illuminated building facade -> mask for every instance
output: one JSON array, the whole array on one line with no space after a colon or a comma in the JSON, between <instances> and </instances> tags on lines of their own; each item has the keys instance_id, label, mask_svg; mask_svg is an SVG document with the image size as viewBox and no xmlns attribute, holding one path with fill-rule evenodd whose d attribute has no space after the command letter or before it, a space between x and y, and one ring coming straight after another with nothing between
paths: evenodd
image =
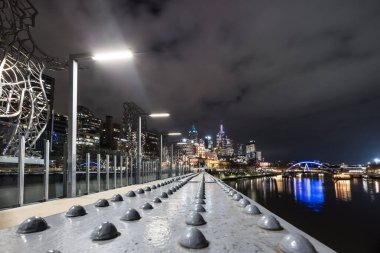
<instances>
[{"instance_id":1,"label":"illuminated building facade","mask_svg":"<svg viewBox=\"0 0 380 253\"><path fill-rule=\"evenodd\" d=\"M260 151L256 151L256 161L258 162L262 162L263 160L262 156L262 152Z\"/></svg>"},{"instance_id":2,"label":"illuminated building facade","mask_svg":"<svg viewBox=\"0 0 380 253\"><path fill-rule=\"evenodd\" d=\"M61 167L64 163L63 158L64 160L64 146L66 145L67 139L68 120L68 116L66 115L61 114L57 113L53 113L53 126L51 147L52 151L50 155L51 159L55 161L56 167Z\"/></svg>"},{"instance_id":3,"label":"illuminated building facade","mask_svg":"<svg viewBox=\"0 0 380 253\"><path fill-rule=\"evenodd\" d=\"M118 123L113 122L113 117L111 116L106 116L106 120L102 125L101 139L100 144L101 148L117 151L123 150L123 143L121 136L122 128L121 130L121 125Z\"/></svg>"},{"instance_id":4,"label":"illuminated building facade","mask_svg":"<svg viewBox=\"0 0 380 253\"><path fill-rule=\"evenodd\" d=\"M219 131L216 136L216 148L218 156L218 157L222 158L231 157L234 155L233 141L227 137L227 136L224 131L223 125L221 123Z\"/></svg>"},{"instance_id":5,"label":"illuminated building facade","mask_svg":"<svg viewBox=\"0 0 380 253\"><path fill-rule=\"evenodd\" d=\"M204 141L205 139L205 148L209 150L212 150L213 148L213 141L211 136L210 135L206 135L208 136L205 136Z\"/></svg>"},{"instance_id":6,"label":"illuminated building facade","mask_svg":"<svg viewBox=\"0 0 380 253\"><path fill-rule=\"evenodd\" d=\"M190 140L194 142L195 143L199 142L198 141L198 133L197 129L196 129L194 124L193 124L191 129L189 131L189 136L188 134L189 140Z\"/></svg>"},{"instance_id":7,"label":"illuminated building facade","mask_svg":"<svg viewBox=\"0 0 380 253\"><path fill-rule=\"evenodd\" d=\"M198 144L197 142L195 145L196 149L196 156L199 158L206 158L206 154L205 143L203 139L200 139Z\"/></svg>"},{"instance_id":8,"label":"illuminated building facade","mask_svg":"<svg viewBox=\"0 0 380 253\"><path fill-rule=\"evenodd\" d=\"M147 156L151 158L155 158L159 157L160 152L159 147L160 138L158 133L154 131L148 130L144 132L145 140L145 144L143 147L143 152L144 156Z\"/></svg>"},{"instance_id":9,"label":"illuminated building facade","mask_svg":"<svg viewBox=\"0 0 380 253\"><path fill-rule=\"evenodd\" d=\"M254 140L250 140L248 144L246 144L246 156L248 160L255 160L256 158L256 144Z\"/></svg>"},{"instance_id":10,"label":"illuminated building facade","mask_svg":"<svg viewBox=\"0 0 380 253\"><path fill-rule=\"evenodd\" d=\"M78 157L84 160L84 152L89 152L94 150L98 150L100 147L100 142L102 122L101 119L97 118L89 109L83 106L78 106L77 115L77 124L78 128L77 137L77 143Z\"/></svg>"}]
</instances>

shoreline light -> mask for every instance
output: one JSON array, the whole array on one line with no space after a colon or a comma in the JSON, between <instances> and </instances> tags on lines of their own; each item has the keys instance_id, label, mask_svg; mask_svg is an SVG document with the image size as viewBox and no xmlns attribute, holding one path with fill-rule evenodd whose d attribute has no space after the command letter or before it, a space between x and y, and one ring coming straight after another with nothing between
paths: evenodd
<instances>
[{"instance_id":1,"label":"shoreline light","mask_svg":"<svg viewBox=\"0 0 380 253\"><path fill-rule=\"evenodd\" d=\"M124 50L126 51L114 52L107 53L95 54L92 58L92 59L98 61L117 60L127 59L131 59L133 58L133 54L132 51L128 50Z\"/></svg>"}]
</instances>

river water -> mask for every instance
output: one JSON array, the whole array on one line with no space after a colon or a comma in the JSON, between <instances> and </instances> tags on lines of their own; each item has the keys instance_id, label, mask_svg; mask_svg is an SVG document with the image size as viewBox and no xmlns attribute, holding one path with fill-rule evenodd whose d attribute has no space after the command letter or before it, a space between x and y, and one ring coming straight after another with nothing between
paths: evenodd
<instances>
[{"instance_id":1,"label":"river water","mask_svg":"<svg viewBox=\"0 0 380 253\"><path fill-rule=\"evenodd\" d=\"M262 178L230 180L226 183L264 206L271 211L322 242L338 252L380 252L380 180L360 178L335 181L328 175L316 174L305 176L300 175L290 178L285 178L281 176Z\"/></svg>"}]
</instances>

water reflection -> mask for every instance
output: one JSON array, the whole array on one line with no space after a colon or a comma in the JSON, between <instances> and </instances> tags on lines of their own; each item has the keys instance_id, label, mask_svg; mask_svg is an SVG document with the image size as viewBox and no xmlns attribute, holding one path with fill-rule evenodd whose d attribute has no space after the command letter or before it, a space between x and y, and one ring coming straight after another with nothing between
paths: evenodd
<instances>
[{"instance_id":1,"label":"water reflection","mask_svg":"<svg viewBox=\"0 0 380 253\"><path fill-rule=\"evenodd\" d=\"M324 188L323 179L320 177L317 178L319 179L306 177L306 178L298 177L293 180L294 194L295 200L306 205L310 209L315 212L320 212L323 205L325 201L324 196Z\"/></svg>"},{"instance_id":2,"label":"water reflection","mask_svg":"<svg viewBox=\"0 0 380 253\"><path fill-rule=\"evenodd\" d=\"M335 195L336 199L344 201L351 201L351 181L349 180L339 180L335 182Z\"/></svg>"},{"instance_id":3,"label":"water reflection","mask_svg":"<svg viewBox=\"0 0 380 253\"><path fill-rule=\"evenodd\" d=\"M380 252L380 239L378 231L380 224L379 214L380 208L380 180L368 178L354 178L350 180L342 180L334 181L331 175L315 174L298 174L297 176L291 175L262 178L230 180L225 182L235 188L286 220L298 227L339 252ZM365 231L365 233L358 233L358 231Z\"/></svg>"}]
</instances>

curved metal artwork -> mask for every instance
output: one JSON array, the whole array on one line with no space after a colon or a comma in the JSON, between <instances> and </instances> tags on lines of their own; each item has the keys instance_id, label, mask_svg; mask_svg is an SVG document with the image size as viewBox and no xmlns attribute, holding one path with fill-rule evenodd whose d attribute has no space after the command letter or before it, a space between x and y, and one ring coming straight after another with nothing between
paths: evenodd
<instances>
[{"instance_id":1,"label":"curved metal artwork","mask_svg":"<svg viewBox=\"0 0 380 253\"><path fill-rule=\"evenodd\" d=\"M16 155L18 151L19 137L21 135L25 136L26 143L26 150L29 154L33 153L33 148L36 142L45 129L48 122L50 109L44 86L44 82L42 78L42 74L46 66L53 69L63 69L65 64L57 59L49 57L36 46L32 38L30 30L35 24L35 18L38 12L28 0L0 0L0 122L5 126L10 126L7 131L0 131L0 137L3 141L0 145L0 155Z\"/></svg>"}]
</instances>

